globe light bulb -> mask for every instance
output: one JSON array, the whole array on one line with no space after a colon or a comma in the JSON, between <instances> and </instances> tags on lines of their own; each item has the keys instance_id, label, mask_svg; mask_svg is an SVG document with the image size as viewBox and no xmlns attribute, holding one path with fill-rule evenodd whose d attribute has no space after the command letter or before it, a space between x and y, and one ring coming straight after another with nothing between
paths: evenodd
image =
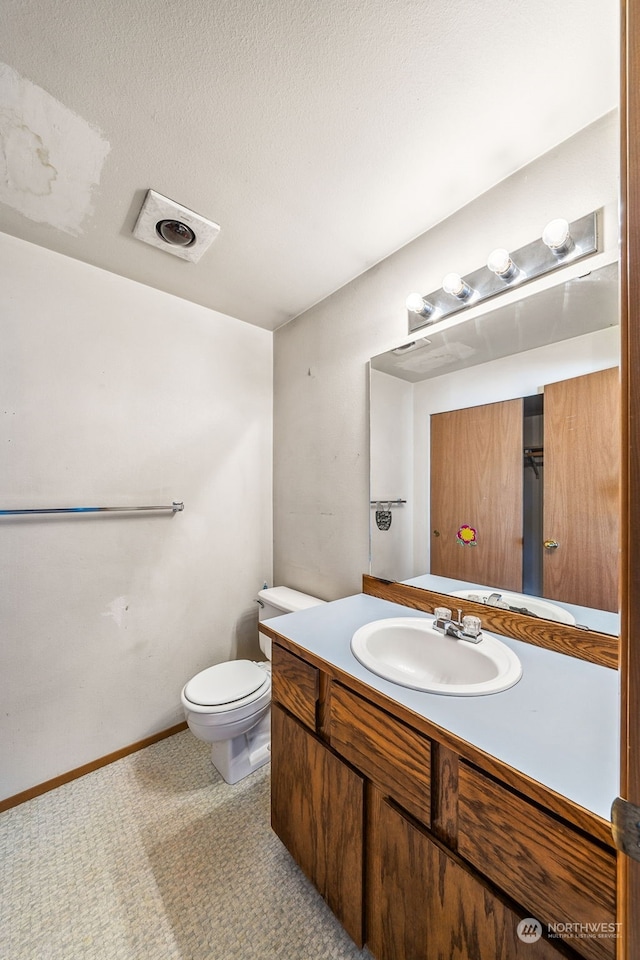
<instances>
[{"instance_id":1,"label":"globe light bulb","mask_svg":"<svg viewBox=\"0 0 640 960\"><path fill-rule=\"evenodd\" d=\"M461 276L456 273L448 273L443 279L442 286L445 291L451 295L455 296L459 296L463 288L463 282Z\"/></svg>"},{"instance_id":2,"label":"globe light bulb","mask_svg":"<svg viewBox=\"0 0 640 960\"><path fill-rule=\"evenodd\" d=\"M514 278L519 273L519 269L513 261L508 251L503 248L496 248L489 256L487 260L487 268L503 280L508 281Z\"/></svg>"},{"instance_id":3,"label":"globe light bulb","mask_svg":"<svg viewBox=\"0 0 640 960\"><path fill-rule=\"evenodd\" d=\"M487 267L493 272L499 275L505 274L510 268L513 262L507 250L503 248L496 248L489 256L487 262Z\"/></svg>"},{"instance_id":4,"label":"globe light bulb","mask_svg":"<svg viewBox=\"0 0 640 960\"><path fill-rule=\"evenodd\" d=\"M419 294L414 292L409 295L406 300L406 308L411 312L424 316L429 316L433 311L434 307Z\"/></svg>"},{"instance_id":5,"label":"globe light bulb","mask_svg":"<svg viewBox=\"0 0 640 960\"><path fill-rule=\"evenodd\" d=\"M473 292L469 286L458 273L447 273L442 282L442 287L444 291L460 300L467 300Z\"/></svg>"},{"instance_id":6,"label":"globe light bulb","mask_svg":"<svg viewBox=\"0 0 640 960\"><path fill-rule=\"evenodd\" d=\"M568 221L562 218L558 218L549 222L545 227L542 234L542 239L545 244L552 252L558 256L563 255L571 249L573 245Z\"/></svg>"}]
</instances>

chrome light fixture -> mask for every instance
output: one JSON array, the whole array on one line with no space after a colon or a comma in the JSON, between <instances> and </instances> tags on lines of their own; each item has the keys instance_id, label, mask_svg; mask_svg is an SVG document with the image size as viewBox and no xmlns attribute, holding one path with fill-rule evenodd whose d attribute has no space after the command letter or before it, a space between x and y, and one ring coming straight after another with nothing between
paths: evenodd
<instances>
[{"instance_id":1,"label":"chrome light fixture","mask_svg":"<svg viewBox=\"0 0 640 960\"><path fill-rule=\"evenodd\" d=\"M419 294L412 294L406 300L409 333L447 317L505 292L514 286L526 283L598 252L598 218L601 211L595 211L571 223L561 218L550 221L543 230L542 236L512 253L503 247L491 251L485 266L463 277L455 273L447 273L440 288L423 297Z\"/></svg>"}]
</instances>

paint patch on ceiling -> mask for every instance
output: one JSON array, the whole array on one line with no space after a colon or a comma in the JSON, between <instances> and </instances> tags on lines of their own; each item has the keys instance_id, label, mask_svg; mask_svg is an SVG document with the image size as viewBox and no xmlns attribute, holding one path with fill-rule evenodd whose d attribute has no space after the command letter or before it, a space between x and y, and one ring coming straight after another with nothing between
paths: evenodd
<instances>
[{"instance_id":1,"label":"paint patch on ceiling","mask_svg":"<svg viewBox=\"0 0 640 960\"><path fill-rule=\"evenodd\" d=\"M80 235L83 221L92 211L91 195L94 187L99 183L102 167L111 146L97 130L41 88L21 76L8 65L0 63L0 200L33 221L47 224L73 235Z\"/></svg>"}]
</instances>

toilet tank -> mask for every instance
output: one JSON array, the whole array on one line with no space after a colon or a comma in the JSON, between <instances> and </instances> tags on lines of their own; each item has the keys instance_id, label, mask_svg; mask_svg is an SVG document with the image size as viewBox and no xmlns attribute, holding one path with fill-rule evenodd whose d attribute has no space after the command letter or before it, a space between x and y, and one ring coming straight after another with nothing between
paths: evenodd
<instances>
[{"instance_id":1,"label":"toilet tank","mask_svg":"<svg viewBox=\"0 0 640 960\"><path fill-rule=\"evenodd\" d=\"M295 612L324 603L325 601L285 586L261 589L258 594L259 612L259 621L270 619L288 613ZM267 658L271 660L271 639L259 631L259 641L261 649Z\"/></svg>"}]
</instances>

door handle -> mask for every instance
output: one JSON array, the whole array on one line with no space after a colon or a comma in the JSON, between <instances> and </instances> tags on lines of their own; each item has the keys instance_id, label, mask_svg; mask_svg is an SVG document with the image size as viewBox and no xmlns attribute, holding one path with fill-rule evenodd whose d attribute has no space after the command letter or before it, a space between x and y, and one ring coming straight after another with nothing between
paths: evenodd
<instances>
[{"instance_id":1,"label":"door handle","mask_svg":"<svg viewBox=\"0 0 640 960\"><path fill-rule=\"evenodd\" d=\"M551 551L556 549L559 547L559 543L555 540L551 539L546 539L543 544L544 548Z\"/></svg>"}]
</instances>

